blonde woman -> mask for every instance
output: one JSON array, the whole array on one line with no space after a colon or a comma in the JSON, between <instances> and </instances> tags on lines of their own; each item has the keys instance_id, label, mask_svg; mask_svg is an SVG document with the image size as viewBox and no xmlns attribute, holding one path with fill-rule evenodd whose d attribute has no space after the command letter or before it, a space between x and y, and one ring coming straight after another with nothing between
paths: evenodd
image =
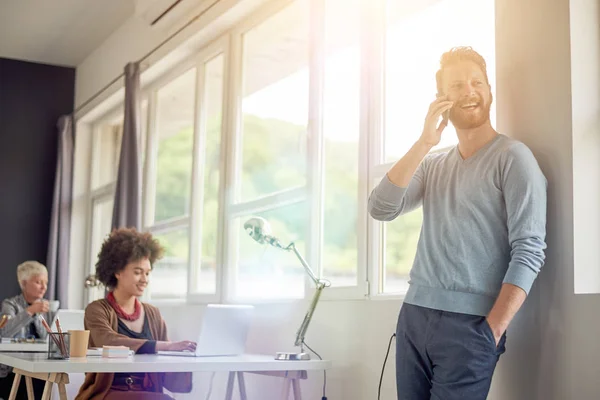
<instances>
[{"instance_id":1,"label":"blonde woman","mask_svg":"<svg viewBox=\"0 0 600 400\"><path fill-rule=\"evenodd\" d=\"M8 323L0 330L2 337L9 337L45 339L47 334L40 320L37 316L42 315L48 320L49 302L43 297L46 293L48 282L48 272L44 265L36 261L25 261L17 267L17 277L21 290L19 295L6 299L2 303L1 314L9 317ZM0 397L8 400L14 377L12 370L9 366L0 364ZM41 397L45 382L33 379L36 398ZM23 379L22 381L17 399L26 398L26 391Z\"/></svg>"}]
</instances>

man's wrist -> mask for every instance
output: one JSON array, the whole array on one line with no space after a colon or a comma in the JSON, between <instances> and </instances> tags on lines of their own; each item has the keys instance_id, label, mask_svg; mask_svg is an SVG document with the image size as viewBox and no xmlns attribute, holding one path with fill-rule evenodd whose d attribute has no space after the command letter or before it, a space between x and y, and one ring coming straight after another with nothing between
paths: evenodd
<instances>
[{"instance_id":1,"label":"man's wrist","mask_svg":"<svg viewBox=\"0 0 600 400\"><path fill-rule=\"evenodd\" d=\"M501 337L503 335L507 328L504 323L498 322L488 317L487 316L487 321L493 334L497 338Z\"/></svg>"},{"instance_id":2,"label":"man's wrist","mask_svg":"<svg viewBox=\"0 0 600 400\"><path fill-rule=\"evenodd\" d=\"M433 145L428 143L421 137L417 140L416 145L420 148L425 152L427 153L435 146Z\"/></svg>"}]
</instances>

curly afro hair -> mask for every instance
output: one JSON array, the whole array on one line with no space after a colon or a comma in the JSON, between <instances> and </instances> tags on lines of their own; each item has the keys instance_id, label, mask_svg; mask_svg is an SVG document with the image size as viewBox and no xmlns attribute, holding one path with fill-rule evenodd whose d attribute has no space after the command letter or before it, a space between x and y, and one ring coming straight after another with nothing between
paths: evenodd
<instances>
[{"instance_id":1,"label":"curly afro hair","mask_svg":"<svg viewBox=\"0 0 600 400\"><path fill-rule=\"evenodd\" d=\"M113 230L103 243L100 251L98 255L98 260L96 264L96 278L107 287L112 289L116 287L117 281L115 274L123 270L128 263L137 261L144 258L148 258L151 265L163 256L164 249L157 240L152 237L151 233L144 232L139 232L133 228L122 228Z\"/></svg>"}]
</instances>

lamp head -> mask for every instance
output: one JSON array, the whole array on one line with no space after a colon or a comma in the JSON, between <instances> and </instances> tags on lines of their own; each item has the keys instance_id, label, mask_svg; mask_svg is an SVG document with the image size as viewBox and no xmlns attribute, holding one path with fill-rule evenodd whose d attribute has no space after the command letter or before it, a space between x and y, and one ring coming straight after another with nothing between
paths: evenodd
<instances>
[{"instance_id":1,"label":"lamp head","mask_svg":"<svg viewBox=\"0 0 600 400\"><path fill-rule=\"evenodd\" d=\"M244 223L244 230L256 241L261 244L269 243L265 240L271 236L271 229L269 223L264 219L260 217L252 217Z\"/></svg>"}]
</instances>

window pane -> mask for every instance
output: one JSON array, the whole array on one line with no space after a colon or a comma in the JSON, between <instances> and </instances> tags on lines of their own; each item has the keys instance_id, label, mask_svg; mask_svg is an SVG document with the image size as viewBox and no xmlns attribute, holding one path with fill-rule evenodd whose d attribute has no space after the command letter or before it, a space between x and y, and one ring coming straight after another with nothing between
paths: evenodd
<instances>
[{"instance_id":1,"label":"window pane","mask_svg":"<svg viewBox=\"0 0 600 400\"><path fill-rule=\"evenodd\" d=\"M305 272L299 260L294 254L274 247L260 244L254 241L243 229L243 224L251 217L244 217L234 220L234 226L238 233L237 276L235 282L235 296L243 298L279 298L302 297L304 293ZM257 215L267 220L271 228L272 235L280 240L285 247L293 241L300 254L305 258L307 224L308 216L306 202L300 202L258 214Z\"/></svg>"},{"instance_id":2,"label":"window pane","mask_svg":"<svg viewBox=\"0 0 600 400\"><path fill-rule=\"evenodd\" d=\"M158 91L157 116L158 147L157 166L155 212L155 222L189 214L191 187L193 144L194 108L195 100L196 70L192 69L171 82Z\"/></svg>"},{"instance_id":3,"label":"window pane","mask_svg":"<svg viewBox=\"0 0 600 400\"><path fill-rule=\"evenodd\" d=\"M111 195L98 198L93 200L92 205L92 223L91 246L91 259L89 273L95 273L95 266L102 244L111 230L113 206L113 195Z\"/></svg>"},{"instance_id":4,"label":"window pane","mask_svg":"<svg viewBox=\"0 0 600 400\"><path fill-rule=\"evenodd\" d=\"M148 99L144 98L141 103L140 126L140 134L138 138L139 154L140 152L141 157L139 158L140 162L141 168L144 168L145 164L146 149L148 126Z\"/></svg>"},{"instance_id":5,"label":"window pane","mask_svg":"<svg viewBox=\"0 0 600 400\"><path fill-rule=\"evenodd\" d=\"M101 123L98 125L94 133L95 134L93 155L94 161L93 165L92 190L96 189L111 183L116 182L123 123L123 118L122 116L114 120Z\"/></svg>"},{"instance_id":6,"label":"window pane","mask_svg":"<svg viewBox=\"0 0 600 400\"><path fill-rule=\"evenodd\" d=\"M384 263L384 270L383 293L391 293L406 292L408 289L408 276L413 263L420 234L422 222L422 209L420 208L397 218L393 221L382 224L384 232L384 250L385 254Z\"/></svg>"},{"instance_id":7,"label":"window pane","mask_svg":"<svg viewBox=\"0 0 600 400\"><path fill-rule=\"evenodd\" d=\"M243 38L243 74L244 78L242 108L242 162L239 182L241 198L235 200L246 201L285 189L305 184L309 76L308 71L308 0L298 0L245 34Z\"/></svg>"},{"instance_id":8,"label":"window pane","mask_svg":"<svg viewBox=\"0 0 600 400\"><path fill-rule=\"evenodd\" d=\"M485 58L488 70L488 77L493 91L495 87L495 30L494 0L451 0L416 2L402 2L395 0L388 0L386 42L386 106L385 162L392 162L403 156L421 134L425 117L430 103L434 100L437 92L435 74L439 67L440 56L451 48L457 46L471 46ZM447 147L457 143L457 137L451 125L443 133L441 142L437 147ZM495 120L495 105L491 110L492 124Z\"/></svg>"},{"instance_id":9,"label":"window pane","mask_svg":"<svg viewBox=\"0 0 600 400\"><path fill-rule=\"evenodd\" d=\"M86 274L95 274L95 267L101 247L111 230L113 205L113 194L93 199L92 206L91 243L91 250L89 263L86 269ZM104 297L105 286L101 285L94 287L86 288L87 302L88 303Z\"/></svg>"},{"instance_id":10,"label":"window pane","mask_svg":"<svg viewBox=\"0 0 600 400\"><path fill-rule=\"evenodd\" d=\"M330 280L334 286L353 286L357 284L357 236L359 140L360 92L360 62L359 39L360 26L359 15L360 0L326 0L326 43L324 110L324 168L325 174L324 209L324 244L322 254L323 277Z\"/></svg>"},{"instance_id":11,"label":"window pane","mask_svg":"<svg viewBox=\"0 0 600 400\"><path fill-rule=\"evenodd\" d=\"M223 90L224 55L220 55L205 64L204 109L206 113L205 123L206 143L204 171L204 194L202 216L202 253L200 271L196 285L196 290L201 293L216 293L216 270L217 248L219 205L219 195L221 154L222 114Z\"/></svg>"},{"instance_id":12,"label":"window pane","mask_svg":"<svg viewBox=\"0 0 600 400\"><path fill-rule=\"evenodd\" d=\"M153 265L153 270L151 274L150 285L151 296L153 299L185 297L187 290L189 255L189 228L172 231L164 234L157 234L153 235L165 249L164 257Z\"/></svg>"}]
</instances>

